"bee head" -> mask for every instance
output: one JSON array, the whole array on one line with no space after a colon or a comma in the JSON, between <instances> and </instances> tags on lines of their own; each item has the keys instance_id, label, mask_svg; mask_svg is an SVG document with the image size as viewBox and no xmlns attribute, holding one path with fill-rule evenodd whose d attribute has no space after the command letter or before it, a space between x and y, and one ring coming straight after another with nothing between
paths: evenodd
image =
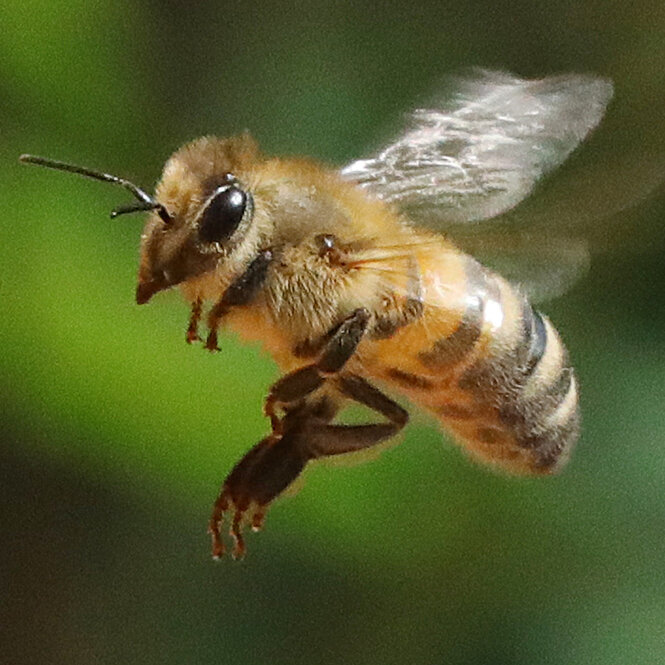
<instances>
[{"instance_id":1,"label":"bee head","mask_svg":"<svg viewBox=\"0 0 665 665\"><path fill-rule=\"evenodd\" d=\"M251 168L258 158L257 146L248 134L229 139L204 137L183 146L167 161L154 197L127 180L105 173L33 155L21 155L20 161L74 173L98 180L121 185L135 196L138 202L113 209L111 217L133 212L148 211L152 212L142 232L136 301L140 304L147 303L155 293L199 277L216 269L230 256L245 236L253 216L253 199L245 184L250 176Z\"/></svg>"},{"instance_id":2,"label":"bee head","mask_svg":"<svg viewBox=\"0 0 665 665\"><path fill-rule=\"evenodd\" d=\"M247 187L250 170L257 157L256 145L248 135L230 139L202 138L182 147L166 163L161 180L156 189L156 199L168 212L168 222L155 210L146 224L141 240L141 256L136 297L139 304L145 303L157 292L213 271L232 255L233 251L244 238L252 220L254 211L253 198Z\"/></svg>"}]
</instances>

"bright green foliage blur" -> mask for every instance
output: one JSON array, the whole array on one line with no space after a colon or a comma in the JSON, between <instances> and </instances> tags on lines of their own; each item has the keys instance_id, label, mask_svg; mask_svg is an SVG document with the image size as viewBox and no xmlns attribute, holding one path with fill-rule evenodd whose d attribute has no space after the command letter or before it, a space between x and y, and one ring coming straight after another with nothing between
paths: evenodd
<instances>
[{"instance_id":1,"label":"bright green foliage blur","mask_svg":"<svg viewBox=\"0 0 665 665\"><path fill-rule=\"evenodd\" d=\"M0 121L2 352L2 604L3 662L86 664L279 663L308 664L613 664L665 662L665 413L665 232L665 112L665 6L661 0L595 3L576 0L385 3L212 3L10 0L0 6ZM183 343L188 310L175 292L139 309L133 298L141 215L109 221L108 211L129 199L122 189L17 164L20 152L32 152L108 170L151 187L168 155L184 141L208 132L223 135L249 129L268 152L310 155L339 165L366 152L389 133L400 113L434 93L441 75L471 65L508 69L530 77L562 71L591 71L613 78L617 94L603 127L542 194L555 200L570 182L576 195L560 210L596 210L583 216L601 248L589 276L564 298L544 306L565 337L581 378L584 434L567 470L557 478L529 480L501 477L470 463L425 418L415 418L400 444L366 465L313 467L299 495L274 505L262 534L248 537L249 555L244 562L211 562L205 526L218 486L237 459L267 431L260 404L277 371L267 357L227 336L217 357Z\"/></svg>"}]
</instances>

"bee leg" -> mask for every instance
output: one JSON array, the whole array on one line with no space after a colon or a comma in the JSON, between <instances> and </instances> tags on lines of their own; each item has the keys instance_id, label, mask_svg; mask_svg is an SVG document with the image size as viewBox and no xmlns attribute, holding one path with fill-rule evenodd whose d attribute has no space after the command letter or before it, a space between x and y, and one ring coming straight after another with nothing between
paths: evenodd
<instances>
[{"instance_id":1,"label":"bee leg","mask_svg":"<svg viewBox=\"0 0 665 665\"><path fill-rule=\"evenodd\" d=\"M208 314L207 320L209 331L205 346L209 351L219 351L217 331L223 317L232 307L246 305L255 297L265 281L269 267L274 258L274 252L270 249L266 249L259 252L256 257L252 260L244 272L233 281L227 288L220 299L213 307Z\"/></svg>"},{"instance_id":2,"label":"bee leg","mask_svg":"<svg viewBox=\"0 0 665 665\"><path fill-rule=\"evenodd\" d=\"M384 416L396 428L393 433L396 433L406 425L409 419L409 415L407 411L362 377L354 374L346 374L339 377L337 383L338 387L344 395Z\"/></svg>"},{"instance_id":3,"label":"bee leg","mask_svg":"<svg viewBox=\"0 0 665 665\"><path fill-rule=\"evenodd\" d=\"M263 407L265 415L270 418L273 434L279 435L282 430L281 421L277 413L279 408L301 400L321 386L326 379L337 374L353 354L364 335L370 320L370 312L364 308L359 308L352 313L334 332L326 343L321 356L317 362L300 368L285 375L272 385Z\"/></svg>"},{"instance_id":4,"label":"bee leg","mask_svg":"<svg viewBox=\"0 0 665 665\"><path fill-rule=\"evenodd\" d=\"M275 441L272 436L264 438L239 461L225 480L218 498L214 506L208 530L212 538L212 554L214 558L220 558L225 550L221 535L221 527L224 516L227 511L231 512L230 534L234 541L233 558L242 558L245 552L245 547L242 532L247 516L251 516L249 520L252 528L257 531L261 526L269 504L295 480L303 469L307 461L298 448L299 437L295 431Z\"/></svg>"},{"instance_id":5,"label":"bee leg","mask_svg":"<svg viewBox=\"0 0 665 665\"><path fill-rule=\"evenodd\" d=\"M217 559L226 553L220 532L225 513L230 513L230 534L234 542L232 557L243 558L246 550L242 529L248 524L255 532L261 528L269 505L295 481L310 460L318 458L353 452L373 446L395 435L408 422L408 412L358 375L346 375L337 379L337 386L345 396L366 406L386 417L389 422L358 425L330 425L338 409L337 402L324 397L315 401L303 400L288 408L282 422L282 432L280 436L272 434L264 438L239 461L225 480L209 521L208 531L212 538L212 556Z\"/></svg>"},{"instance_id":6,"label":"bee leg","mask_svg":"<svg viewBox=\"0 0 665 665\"><path fill-rule=\"evenodd\" d=\"M247 522L255 532L262 526L269 504L283 492L300 474L311 457L309 442L314 432L331 420L336 411L336 406L324 399L312 405L302 402L288 411L284 418L283 434L279 437L269 435L256 444L235 466L225 480L209 521L208 531L212 538L212 556L217 559L224 555L225 549L221 535L221 528L225 513L230 512L230 534L234 541L233 558L242 558L246 550L242 531Z\"/></svg>"},{"instance_id":7,"label":"bee leg","mask_svg":"<svg viewBox=\"0 0 665 665\"><path fill-rule=\"evenodd\" d=\"M197 298L193 303L185 339L188 344L191 344L196 341L200 341L200 338L198 334L198 325L201 317L202 309L202 302L201 298Z\"/></svg>"},{"instance_id":8,"label":"bee leg","mask_svg":"<svg viewBox=\"0 0 665 665\"><path fill-rule=\"evenodd\" d=\"M331 425L327 423L320 423L318 427L312 430L306 443L307 453L311 459L348 453L371 447L395 435L405 426L409 419L408 412L374 386L360 376L350 374L339 377L336 383L340 391L347 397L383 415L390 422L355 425Z\"/></svg>"}]
</instances>

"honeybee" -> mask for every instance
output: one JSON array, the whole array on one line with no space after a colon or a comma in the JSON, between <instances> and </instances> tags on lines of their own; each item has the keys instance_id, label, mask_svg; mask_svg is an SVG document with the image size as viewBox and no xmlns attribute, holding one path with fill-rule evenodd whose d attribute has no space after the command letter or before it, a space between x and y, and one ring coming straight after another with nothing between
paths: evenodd
<instances>
[{"instance_id":1,"label":"honeybee","mask_svg":"<svg viewBox=\"0 0 665 665\"><path fill-rule=\"evenodd\" d=\"M142 236L136 302L144 305L157 293L178 285L192 308L185 339L217 352L219 328L228 327L245 339L260 341L285 373L270 388L263 408L271 431L240 460L224 481L209 522L213 557L223 556L222 521L228 514L235 558L245 555L244 527L261 528L268 506L292 484L311 460L366 449L395 436L408 422L408 412L381 389L387 385L430 413L477 459L517 474L550 474L563 466L578 436L578 384L562 341L549 319L532 307L526 293L533 283L556 291L564 280L531 267L531 279L516 285L462 251L452 237L473 238L526 197L541 177L560 164L599 122L612 95L611 82L594 76L570 74L529 81L501 72L480 71L458 80L455 91L441 108L416 110L404 131L374 156L335 170L306 159L264 157L248 134L226 139L202 137L180 148L167 161L154 197L123 178L27 154L20 160L122 185L138 200L113 211L112 216L139 211L150 211ZM335 417L350 402L357 402L380 415L382 422L343 425ZM202 320L208 333L199 337Z\"/></svg>"}]
</instances>

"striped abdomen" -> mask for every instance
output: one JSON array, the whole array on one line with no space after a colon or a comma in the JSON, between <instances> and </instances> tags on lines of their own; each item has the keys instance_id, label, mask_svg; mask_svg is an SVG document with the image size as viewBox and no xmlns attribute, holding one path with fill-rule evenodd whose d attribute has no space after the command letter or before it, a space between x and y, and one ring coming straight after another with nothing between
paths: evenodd
<instances>
[{"instance_id":1,"label":"striped abdomen","mask_svg":"<svg viewBox=\"0 0 665 665\"><path fill-rule=\"evenodd\" d=\"M556 331L547 318L533 309L525 297L505 280L482 266L469 256L460 253L454 259L465 282L464 294L453 309L456 320L445 335L431 342L431 333L437 329L436 318L444 305L445 292L441 298L428 287L428 261L421 262L424 310L420 325L430 336L427 348L421 348L415 354L420 371L414 371L413 356L408 366L393 362L383 374L407 392L412 399L434 413L477 457L518 473L547 473L556 470L566 458L577 437L579 420L577 385L573 369L569 365L566 351Z\"/></svg>"}]
</instances>

